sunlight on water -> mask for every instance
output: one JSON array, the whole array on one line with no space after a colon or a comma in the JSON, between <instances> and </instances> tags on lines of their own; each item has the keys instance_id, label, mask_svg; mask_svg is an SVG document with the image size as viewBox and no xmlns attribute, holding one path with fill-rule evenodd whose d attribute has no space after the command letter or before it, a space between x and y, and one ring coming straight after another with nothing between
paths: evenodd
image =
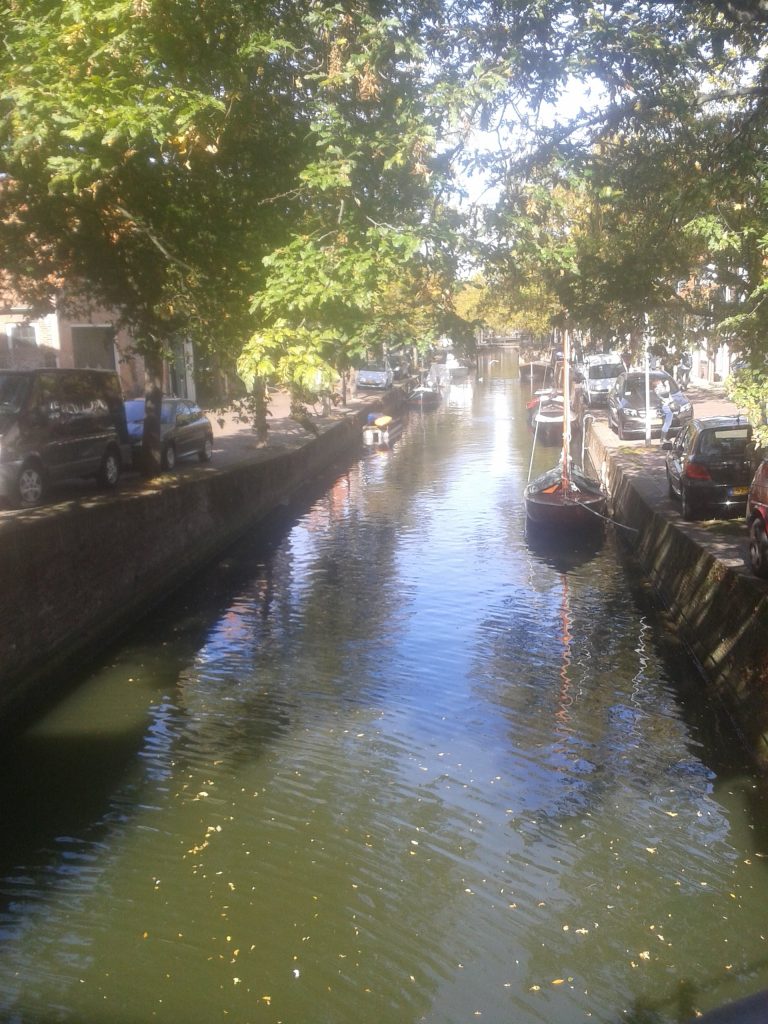
<instances>
[{"instance_id":1,"label":"sunlight on water","mask_svg":"<svg viewBox=\"0 0 768 1024\"><path fill-rule=\"evenodd\" d=\"M521 499L531 450L518 382L494 379L463 388L433 413L413 414L393 451L363 453L288 524L259 530L165 607L7 752L2 795L7 837L1 862L0 1016L20 1024L238 1021L337 1024L469 1021L562 1024L590 1021L666 1024L768 985L764 906L768 890L768 839L762 789L730 746L700 724L713 718L687 697L701 685L666 645L655 613L634 597L614 538L580 551L526 544ZM551 449L536 456L546 469Z\"/></svg>"}]
</instances>

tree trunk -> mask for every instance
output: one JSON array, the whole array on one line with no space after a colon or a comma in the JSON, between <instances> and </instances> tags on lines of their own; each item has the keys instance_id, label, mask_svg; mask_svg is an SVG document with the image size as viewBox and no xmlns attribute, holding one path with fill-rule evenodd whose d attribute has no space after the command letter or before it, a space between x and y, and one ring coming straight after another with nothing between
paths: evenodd
<instances>
[{"instance_id":1,"label":"tree trunk","mask_svg":"<svg viewBox=\"0 0 768 1024\"><path fill-rule=\"evenodd\" d=\"M267 421L268 409L268 401L265 382L263 378L258 377L254 380L253 389L253 428L257 436L259 443L266 444L268 435L268 425Z\"/></svg>"},{"instance_id":2,"label":"tree trunk","mask_svg":"<svg viewBox=\"0 0 768 1024\"><path fill-rule=\"evenodd\" d=\"M162 360L156 357L145 356L145 415L142 446L141 466L143 476L148 479L158 476L162 470L161 427L161 410L163 390Z\"/></svg>"}]
</instances>

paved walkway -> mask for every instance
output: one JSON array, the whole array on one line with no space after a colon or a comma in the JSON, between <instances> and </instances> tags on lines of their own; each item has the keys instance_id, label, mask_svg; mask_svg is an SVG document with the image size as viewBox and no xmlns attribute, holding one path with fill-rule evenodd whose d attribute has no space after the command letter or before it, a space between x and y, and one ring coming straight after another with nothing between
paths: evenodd
<instances>
[{"instance_id":1,"label":"paved walkway","mask_svg":"<svg viewBox=\"0 0 768 1024\"><path fill-rule=\"evenodd\" d=\"M274 390L269 395L268 433L266 442L261 442L254 431L252 422L232 409L226 410L205 410L214 428L214 465L224 466L251 459L269 458L281 451L301 446L313 438L313 433L290 417L290 395L285 390ZM382 392L372 392L359 395L352 394L345 405L335 407L327 417L320 414L320 407L310 408L311 420L320 432L339 420L357 413L367 406L374 407L382 401Z\"/></svg>"},{"instance_id":2,"label":"paved walkway","mask_svg":"<svg viewBox=\"0 0 768 1024\"><path fill-rule=\"evenodd\" d=\"M730 519L687 521L682 518L679 501L669 498L665 465L665 452L656 438L648 447L643 439L621 441L609 427L606 413L597 413L595 425L600 441L609 454L620 462L625 472L632 477L633 485L651 507L693 538L699 545L707 549L724 564L740 572L751 575L748 560L748 536L743 515ZM685 392L693 403L695 416L733 415L739 412L737 406L728 400L723 386L693 383Z\"/></svg>"}]
</instances>

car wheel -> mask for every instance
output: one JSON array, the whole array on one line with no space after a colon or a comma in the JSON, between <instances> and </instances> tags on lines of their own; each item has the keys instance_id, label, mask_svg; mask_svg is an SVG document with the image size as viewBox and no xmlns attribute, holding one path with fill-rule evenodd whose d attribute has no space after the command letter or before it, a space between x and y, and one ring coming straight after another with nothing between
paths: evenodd
<instances>
[{"instance_id":1,"label":"car wheel","mask_svg":"<svg viewBox=\"0 0 768 1024\"><path fill-rule=\"evenodd\" d=\"M198 455L200 462L207 462L212 459L213 449L213 438L211 434L207 434L205 438L203 448L199 451Z\"/></svg>"},{"instance_id":2,"label":"car wheel","mask_svg":"<svg viewBox=\"0 0 768 1024\"><path fill-rule=\"evenodd\" d=\"M626 432L624 427L623 422L619 416L617 419L617 429L618 437L621 441L626 439Z\"/></svg>"},{"instance_id":3,"label":"car wheel","mask_svg":"<svg viewBox=\"0 0 768 1024\"><path fill-rule=\"evenodd\" d=\"M119 455L115 450L111 449L105 453L98 475L98 481L101 486L108 488L114 488L117 484L119 480L121 472L121 463Z\"/></svg>"},{"instance_id":4,"label":"car wheel","mask_svg":"<svg viewBox=\"0 0 768 1024\"><path fill-rule=\"evenodd\" d=\"M45 478L41 466L35 462L23 466L17 481L17 490L18 504L22 507L31 507L41 503L45 494L46 488Z\"/></svg>"},{"instance_id":5,"label":"car wheel","mask_svg":"<svg viewBox=\"0 0 768 1024\"><path fill-rule=\"evenodd\" d=\"M671 478L668 468L666 474L667 478L668 494L670 498L675 499L678 497L673 487Z\"/></svg>"},{"instance_id":6,"label":"car wheel","mask_svg":"<svg viewBox=\"0 0 768 1024\"><path fill-rule=\"evenodd\" d=\"M698 516L699 512L697 507L692 501L685 487L681 485L681 490L680 492L682 517L687 520L695 520Z\"/></svg>"},{"instance_id":7,"label":"car wheel","mask_svg":"<svg viewBox=\"0 0 768 1024\"><path fill-rule=\"evenodd\" d=\"M163 470L173 471L177 463L176 455L176 450L173 443L169 443L163 447L161 458Z\"/></svg>"},{"instance_id":8,"label":"car wheel","mask_svg":"<svg viewBox=\"0 0 768 1024\"><path fill-rule=\"evenodd\" d=\"M750 527L749 554L752 571L757 577L768 578L768 537L763 519L757 518L752 523Z\"/></svg>"}]
</instances>

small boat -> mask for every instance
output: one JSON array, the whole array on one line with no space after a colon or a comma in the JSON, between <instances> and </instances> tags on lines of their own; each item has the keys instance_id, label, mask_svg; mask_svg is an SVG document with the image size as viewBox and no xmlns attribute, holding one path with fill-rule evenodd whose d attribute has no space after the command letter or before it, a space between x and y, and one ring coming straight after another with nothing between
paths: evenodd
<instances>
[{"instance_id":1,"label":"small boat","mask_svg":"<svg viewBox=\"0 0 768 1024\"><path fill-rule=\"evenodd\" d=\"M448 379L449 383L457 383L466 381L469 374L469 366L457 359L452 353L448 353L446 360L446 366L448 373Z\"/></svg>"},{"instance_id":2,"label":"small boat","mask_svg":"<svg viewBox=\"0 0 768 1024\"><path fill-rule=\"evenodd\" d=\"M551 389L544 389L537 392L526 405L529 425L534 429L538 440L545 444L556 444L562 438L564 418L564 400L561 393Z\"/></svg>"},{"instance_id":3,"label":"small boat","mask_svg":"<svg viewBox=\"0 0 768 1024\"><path fill-rule=\"evenodd\" d=\"M433 362L430 366L427 379L434 384L446 386L454 383L464 383L469 377L469 366L459 361L452 353L448 353L444 362Z\"/></svg>"},{"instance_id":4,"label":"small boat","mask_svg":"<svg viewBox=\"0 0 768 1024\"><path fill-rule=\"evenodd\" d=\"M368 446L378 447L390 445L399 435L402 431L402 421L391 416L370 414L368 420L363 427L363 443Z\"/></svg>"},{"instance_id":5,"label":"small boat","mask_svg":"<svg viewBox=\"0 0 768 1024\"><path fill-rule=\"evenodd\" d=\"M440 387L434 383L426 382L416 387L408 396L408 404L413 407L426 408L432 408L439 404L442 399L442 395Z\"/></svg>"},{"instance_id":6,"label":"small boat","mask_svg":"<svg viewBox=\"0 0 768 1024\"><path fill-rule=\"evenodd\" d=\"M536 527L564 532L602 527L605 518L606 498L598 481L591 477L580 467L574 465L570 452L570 402L566 396L562 403L562 450L559 464L527 484L523 494L528 523ZM566 357L564 361L564 396L570 395L569 366L567 353L569 338L566 333Z\"/></svg>"},{"instance_id":7,"label":"small boat","mask_svg":"<svg viewBox=\"0 0 768 1024\"><path fill-rule=\"evenodd\" d=\"M530 524L565 529L595 529L603 525L606 505L606 499L598 481L591 478L578 467L571 465L566 476L560 464L532 481L525 487L524 496L527 517Z\"/></svg>"}]
</instances>

